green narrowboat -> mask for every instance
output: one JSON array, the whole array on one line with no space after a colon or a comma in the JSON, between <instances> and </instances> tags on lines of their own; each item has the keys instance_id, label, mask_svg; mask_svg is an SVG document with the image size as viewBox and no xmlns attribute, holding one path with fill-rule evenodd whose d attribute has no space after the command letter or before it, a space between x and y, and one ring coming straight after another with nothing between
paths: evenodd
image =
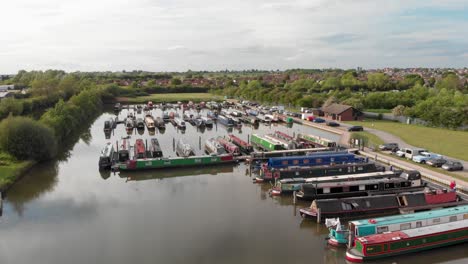
<instances>
[{"instance_id":1,"label":"green narrowboat","mask_svg":"<svg viewBox=\"0 0 468 264\"><path fill-rule=\"evenodd\" d=\"M250 138L252 144L257 147L264 150L271 151L278 150L282 150L284 149L281 143L277 142L273 142L273 141L260 136L255 134L252 134Z\"/></svg>"},{"instance_id":2,"label":"green narrowboat","mask_svg":"<svg viewBox=\"0 0 468 264\"><path fill-rule=\"evenodd\" d=\"M464 220L451 222L437 225L432 225L419 228L384 233L355 238L353 247L347 250L346 255L346 260L359 263L365 261L409 253L413 253L457 244L468 242L468 215L465 215Z\"/></svg>"},{"instance_id":3,"label":"green narrowboat","mask_svg":"<svg viewBox=\"0 0 468 264\"><path fill-rule=\"evenodd\" d=\"M225 154L227 155L209 156L195 156L183 157L161 158L136 159L130 160L124 163L120 163L118 166L119 170L123 171L132 170L158 169L163 168L184 167L197 166L202 166L220 164L235 162L235 160L231 154Z\"/></svg>"},{"instance_id":4,"label":"green narrowboat","mask_svg":"<svg viewBox=\"0 0 468 264\"><path fill-rule=\"evenodd\" d=\"M302 134L298 134L298 139L301 140L312 143L313 144L317 146L332 147L336 147L337 143L328 139L313 135Z\"/></svg>"}]
</instances>

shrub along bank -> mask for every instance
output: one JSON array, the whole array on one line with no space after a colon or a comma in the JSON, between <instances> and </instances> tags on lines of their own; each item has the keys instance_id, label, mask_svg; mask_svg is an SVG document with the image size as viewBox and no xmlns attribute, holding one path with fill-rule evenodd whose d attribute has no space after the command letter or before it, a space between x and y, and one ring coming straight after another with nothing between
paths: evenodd
<instances>
[{"instance_id":1,"label":"shrub along bank","mask_svg":"<svg viewBox=\"0 0 468 264\"><path fill-rule=\"evenodd\" d=\"M55 157L57 153L57 145L65 141L67 136L81 125L89 120L102 110L102 97L105 95L109 96L106 88L89 88L72 97L66 102L61 100L52 108L45 112L38 122L28 117L16 117L11 115L0 123L0 158L0 179L0 190L4 189L6 184L11 184L17 178L21 176L21 172L30 167L30 164L50 159Z\"/></svg>"}]
</instances>

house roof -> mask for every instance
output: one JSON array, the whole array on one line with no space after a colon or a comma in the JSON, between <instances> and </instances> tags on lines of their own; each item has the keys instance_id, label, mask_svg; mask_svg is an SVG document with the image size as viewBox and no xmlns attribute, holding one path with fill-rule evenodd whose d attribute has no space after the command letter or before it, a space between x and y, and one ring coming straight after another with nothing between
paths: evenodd
<instances>
[{"instance_id":1,"label":"house roof","mask_svg":"<svg viewBox=\"0 0 468 264\"><path fill-rule=\"evenodd\" d=\"M323 111L327 113L336 114L340 114L353 107L348 105L338 104L335 103L328 106L322 108Z\"/></svg>"}]
</instances>

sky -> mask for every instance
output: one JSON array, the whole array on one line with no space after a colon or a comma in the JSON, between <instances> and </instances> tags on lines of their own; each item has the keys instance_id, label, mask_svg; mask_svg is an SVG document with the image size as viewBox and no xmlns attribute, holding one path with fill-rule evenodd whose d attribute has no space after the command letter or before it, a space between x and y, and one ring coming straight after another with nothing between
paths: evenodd
<instances>
[{"instance_id":1,"label":"sky","mask_svg":"<svg viewBox=\"0 0 468 264\"><path fill-rule=\"evenodd\" d=\"M60 69L68 71L112 71L133 70L160 71L265 69L269 70L299 68L326 68L443 67L468 68L468 0L274 0L270 1L260 0L196 0L4 0L0 6L0 73L15 73L20 69L31 70Z\"/></svg>"}]
</instances>

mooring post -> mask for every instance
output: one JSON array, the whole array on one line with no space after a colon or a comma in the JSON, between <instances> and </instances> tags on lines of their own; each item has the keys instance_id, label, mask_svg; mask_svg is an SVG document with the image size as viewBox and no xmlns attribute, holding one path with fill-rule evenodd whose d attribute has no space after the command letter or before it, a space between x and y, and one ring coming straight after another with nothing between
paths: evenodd
<instances>
[{"instance_id":1,"label":"mooring post","mask_svg":"<svg viewBox=\"0 0 468 264\"><path fill-rule=\"evenodd\" d=\"M175 151L175 138L173 138L173 151Z\"/></svg>"},{"instance_id":2,"label":"mooring post","mask_svg":"<svg viewBox=\"0 0 468 264\"><path fill-rule=\"evenodd\" d=\"M249 135L248 133L247 138L248 143L250 143L250 133Z\"/></svg>"},{"instance_id":3,"label":"mooring post","mask_svg":"<svg viewBox=\"0 0 468 264\"><path fill-rule=\"evenodd\" d=\"M199 136L199 148L201 151L201 136Z\"/></svg>"},{"instance_id":4,"label":"mooring post","mask_svg":"<svg viewBox=\"0 0 468 264\"><path fill-rule=\"evenodd\" d=\"M293 203L295 206L296 202L296 191L293 191Z\"/></svg>"}]
</instances>

